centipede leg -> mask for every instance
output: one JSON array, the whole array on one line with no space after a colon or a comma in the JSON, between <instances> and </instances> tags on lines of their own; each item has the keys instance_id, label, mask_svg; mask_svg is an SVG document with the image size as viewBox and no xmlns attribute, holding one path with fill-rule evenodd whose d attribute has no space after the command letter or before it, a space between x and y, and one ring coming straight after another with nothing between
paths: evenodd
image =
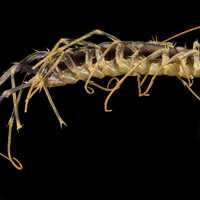
<instances>
[{"instance_id":1,"label":"centipede leg","mask_svg":"<svg viewBox=\"0 0 200 200\"><path fill-rule=\"evenodd\" d=\"M193 95L195 97L200 101L200 97L197 93L196 95L196 91L195 93L194 90L190 87L189 86L187 82L180 77L178 75L177 77L182 83Z\"/></svg>"},{"instance_id":2,"label":"centipede leg","mask_svg":"<svg viewBox=\"0 0 200 200\"><path fill-rule=\"evenodd\" d=\"M106 91L110 91L112 90L108 88L94 82L95 81L91 81L90 80L89 85L92 85L102 90ZM91 92L93 88L90 88ZM88 85L88 87L89 87L89 86Z\"/></svg>"},{"instance_id":3,"label":"centipede leg","mask_svg":"<svg viewBox=\"0 0 200 200\"><path fill-rule=\"evenodd\" d=\"M31 85L28 91L27 96L25 100L24 112L27 112L29 102L32 97L36 92L37 91L40 89L42 81L39 85L39 81L41 80L41 76L38 74L36 74L33 78L31 82ZM32 90L35 88L35 91Z\"/></svg>"},{"instance_id":4,"label":"centipede leg","mask_svg":"<svg viewBox=\"0 0 200 200\"><path fill-rule=\"evenodd\" d=\"M14 167L18 170L22 170L23 168L22 164L21 163L16 157L12 157L11 153L11 149L12 135L12 131L14 120L14 115L15 117L14 112L15 112L13 108L13 111L9 120L8 125L9 128L8 131L7 148L7 156L2 153L0 153L0 157L1 156L6 159L10 161ZM23 87L17 88L18 90L16 91L20 90L16 101L17 101L18 104L21 98L22 92L24 88ZM14 89L10 89L12 90L16 89L15 87ZM11 93L12 95L12 92Z\"/></svg>"},{"instance_id":5,"label":"centipede leg","mask_svg":"<svg viewBox=\"0 0 200 200\"><path fill-rule=\"evenodd\" d=\"M12 114L8 123L8 138L7 149L8 157L7 157L8 159L16 169L21 170L23 169L23 167L19 160L11 155L11 148L12 134L12 130L14 121L14 117Z\"/></svg>"},{"instance_id":6,"label":"centipede leg","mask_svg":"<svg viewBox=\"0 0 200 200\"><path fill-rule=\"evenodd\" d=\"M43 76L42 77L42 73L41 71L39 72L33 77L31 86L29 90L25 101L25 105L24 112L27 112L28 106L28 104L30 100L38 90L41 91L43 84L45 80L53 69L55 69L55 68L61 60L64 54L64 52L62 52L60 56L56 59L52 66L47 73Z\"/></svg>"},{"instance_id":7,"label":"centipede leg","mask_svg":"<svg viewBox=\"0 0 200 200\"><path fill-rule=\"evenodd\" d=\"M89 62L91 66L88 67L88 69L90 72L90 74L88 78L85 83L84 87L87 93L91 94L91 93L88 89L88 85L97 67L99 63L101 63L105 56L113 47L115 45L121 41L116 40L118 41L113 41L110 45L103 53L100 57L98 61L97 60L97 64L96 62L93 67L92 62ZM92 59L88 60L91 61L91 60Z\"/></svg>"},{"instance_id":8,"label":"centipede leg","mask_svg":"<svg viewBox=\"0 0 200 200\"><path fill-rule=\"evenodd\" d=\"M73 45L77 44L94 35L98 35L105 36L113 41L118 41L120 40L116 37L110 34L99 29L96 29L76 39L72 40L72 41L65 38L62 38L55 44L50 53L48 57L43 60L44 61L50 57L51 55L57 51L61 44L63 44L62 48L59 49L59 51L63 51L67 48L68 48ZM38 67L38 65L35 65L34 68Z\"/></svg>"},{"instance_id":9,"label":"centipede leg","mask_svg":"<svg viewBox=\"0 0 200 200\"><path fill-rule=\"evenodd\" d=\"M151 94L148 93L149 91L152 87L155 79L157 75L157 73L155 73L152 77L149 84L144 92L139 95L142 96L148 96ZM158 71L159 71L159 70L158 69Z\"/></svg>"},{"instance_id":10,"label":"centipede leg","mask_svg":"<svg viewBox=\"0 0 200 200\"><path fill-rule=\"evenodd\" d=\"M47 78L50 73L55 69L62 59L64 54L64 52L62 52L56 60L52 66L45 75L45 76L44 75L40 81L44 81L45 78Z\"/></svg>"},{"instance_id":11,"label":"centipede leg","mask_svg":"<svg viewBox=\"0 0 200 200\"><path fill-rule=\"evenodd\" d=\"M110 34L99 29L96 29L76 39L71 42L68 43L61 48L65 49L73 45L85 40L86 39L94 35L106 36L108 38L113 41L121 41L118 38ZM62 37L59 42L58 40L58 43L54 46L53 51L57 49L60 45L60 43L61 45L64 41Z\"/></svg>"},{"instance_id":12,"label":"centipede leg","mask_svg":"<svg viewBox=\"0 0 200 200\"><path fill-rule=\"evenodd\" d=\"M56 44L53 48L48 54L48 55L32 67L33 70L40 66L49 60L54 55L58 52L62 52L60 53L64 54L64 51L71 46L82 42L86 39L94 35L98 35L105 36L112 40L113 41L120 41L119 39L112 35L101 30L97 29L96 29L74 40L70 41L65 39L66 38L61 38ZM58 47L62 44L64 44L64 46L60 47ZM51 68L47 74L51 71L53 67L51 67ZM60 60L62 56L61 56L57 59Z\"/></svg>"},{"instance_id":13,"label":"centipede leg","mask_svg":"<svg viewBox=\"0 0 200 200\"><path fill-rule=\"evenodd\" d=\"M142 96L147 96L151 95L149 94L148 93L152 87L155 80L155 79L160 71L163 67L164 66L168 63L169 59L169 49L167 45L160 53L161 54L162 58L162 62L160 66L159 65L157 69L154 73L154 74L151 79L149 84L146 89L141 95ZM155 59L159 56L161 56L159 55L158 55L155 57L153 58ZM150 68L147 69L150 70ZM149 72L146 73L149 74ZM147 63L148 65L148 62ZM141 84L142 86L142 83Z\"/></svg>"},{"instance_id":14,"label":"centipede leg","mask_svg":"<svg viewBox=\"0 0 200 200\"><path fill-rule=\"evenodd\" d=\"M191 87L193 83L192 79L193 77L188 75L188 72L184 69L186 69L186 59L180 59L180 66L186 76L188 82L188 86Z\"/></svg>"},{"instance_id":15,"label":"centipede leg","mask_svg":"<svg viewBox=\"0 0 200 200\"><path fill-rule=\"evenodd\" d=\"M195 42L194 42L193 46L193 50L191 50L185 55L183 56L186 57L192 55L193 55L194 61L194 66L193 66L195 70L199 70L200 66L199 56L200 52L199 49L200 45L197 41ZM189 81L188 83L182 78L178 76L177 77L183 84L193 95L194 96L199 100L200 100L200 96L194 92L194 91L191 87L192 84Z\"/></svg>"},{"instance_id":16,"label":"centipede leg","mask_svg":"<svg viewBox=\"0 0 200 200\"><path fill-rule=\"evenodd\" d=\"M27 88L31 86L31 84L29 81L28 83L24 83L14 88L6 90L7 91L4 91L0 97L0 104L2 102L4 98L7 98L15 92L16 92L23 89Z\"/></svg>"},{"instance_id":17,"label":"centipede leg","mask_svg":"<svg viewBox=\"0 0 200 200\"><path fill-rule=\"evenodd\" d=\"M149 60L150 60L154 59L160 56L161 55L162 55L164 49L160 49L156 51L145 58L135 65L133 63L133 65L130 69L116 84L106 98L104 104L104 108L105 112L110 112L113 110L109 109L108 108L108 102L109 100L116 90L118 90L123 82L125 81L127 77L131 75L136 69L138 67L143 63ZM138 55L136 54L140 51L136 51L135 54ZM153 81L151 82L153 82L155 78L151 80Z\"/></svg>"},{"instance_id":18,"label":"centipede leg","mask_svg":"<svg viewBox=\"0 0 200 200\"><path fill-rule=\"evenodd\" d=\"M138 93L139 98L141 95L141 85L140 76L141 75L137 74L137 79Z\"/></svg>"},{"instance_id":19,"label":"centipede leg","mask_svg":"<svg viewBox=\"0 0 200 200\"><path fill-rule=\"evenodd\" d=\"M43 87L43 88L50 104L58 120L60 124L61 129L63 125L67 126L67 125L61 117L58 111L57 110L57 109L54 103L48 90L44 84Z\"/></svg>"},{"instance_id":20,"label":"centipede leg","mask_svg":"<svg viewBox=\"0 0 200 200\"><path fill-rule=\"evenodd\" d=\"M13 92L12 96L13 96L14 113L15 115L17 130L21 129L22 127L22 125L20 121L18 110L18 105L17 101L16 92ZM12 89L16 87L15 82L14 76L15 72L15 70L12 70L11 75L11 81Z\"/></svg>"}]
</instances>

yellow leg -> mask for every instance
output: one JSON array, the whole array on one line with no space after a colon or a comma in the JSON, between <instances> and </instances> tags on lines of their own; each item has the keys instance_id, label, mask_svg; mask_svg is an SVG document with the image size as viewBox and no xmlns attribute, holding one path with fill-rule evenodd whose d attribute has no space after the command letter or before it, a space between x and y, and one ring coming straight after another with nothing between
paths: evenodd
<instances>
[{"instance_id":1,"label":"yellow leg","mask_svg":"<svg viewBox=\"0 0 200 200\"><path fill-rule=\"evenodd\" d=\"M150 67L151 67L150 63L146 62L147 67L146 71L146 75L145 73L144 77L141 82L140 84L141 88L142 86L145 82L147 78L149 75Z\"/></svg>"},{"instance_id":2,"label":"yellow leg","mask_svg":"<svg viewBox=\"0 0 200 200\"><path fill-rule=\"evenodd\" d=\"M0 152L0 156L1 156L6 159L10 161L14 167L18 170L22 170L23 168L22 164L21 163L17 158L13 157L12 157L11 153L11 149L12 135L12 131L14 120L14 109L9 120L8 125L8 132L7 147L7 156L1 153ZM17 104L20 100L21 96L21 93L22 89L19 93L18 97L17 98Z\"/></svg>"},{"instance_id":3,"label":"yellow leg","mask_svg":"<svg viewBox=\"0 0 200 200\"><path fill-rule=\"evenodd\" d=\"M136 69L138 67L142 64L148 61L149 60L155 59L156 57L160 56L160 55L163 51L163 49L160 49L156 51L143 59L136 65L133 64L133 65L127 73L121 78L119 82L118 81L112 90L108 95L105 100L104 105L104 109L106 112L110 112L113 110L109 109L108 108L108 102L111 97L115 91L119 89L121 85L125 80L125 79L133 73ZM136 54L139 52L134 53Z\"/></svg>"},{"instance_id":4,"label":"yellow leg","mask_svg":"<svg viewBox=\"0 0 200 200\"><path fill-rule=\"evenodd\" d=\"M9 128L8 133L7 151L7 155L9 156L3 155L5 154L0 153L0 157L1 156L6 159L10 161L14 167L18 170L22 170L23 168L22 164L21 163L17 158L13 157L12 158L11 152L11 148L12 134L12 130L14 119L12 115L11 117L8 124Z\"/></svg>"},{"instance_id":5,"label":"yellow leg","mask_svg":"<svg viewBox=\"0 0 200 200\"><path fill-rule=\"evenodd\" d=\"M120 41L117 40L110 44L110 46L106 49L97 62L97 63L94 64L94 67L92 63L89 64L92 65L88 67L90 68L88 68L90 72L90 74L88 78L85 83L84 87L86 91L88 94L92 94L94 92L92 90L92 93L88 89L88 85L92 77L95 72L96 68L97 68L99 63L101 63L101 62L104 58L106 54L110 51L113 46L120 42Z\"/></svg>"},{"instance_id":6,"label":"yellow leg","mask_svg":"<svg viewBox=\"0 0 200 200\"><path fill-rule=\"evenodd\" d=\"M43 87L43 88L45 92L51 106L60 124L61 129L63 124L64 125L67 126L67 125L61 117L58 111L57 110L57 109L52 99L48 90L44 84Z\"/></svg>"},{"instance_id":7,"label":"yellow leg","mask_svg":"<svg viewBox=\"0 0 200 200\"><path fill-rule=\"evenodd\" d=\"M14 157L12 157L11 152L11 147L12 135L12 131L14 119L15 118L11 116L11 117L8 124L9 128L8 133L8 142L7 146L8 158L9 160L16 169L21 170L23 169L23 167L19 160Z\"/></svg>"},{"instance_id":8,"label":"yellow leg","mask_svg":"<svg viewBox=\"0 0 200 200\"><path fill-rule=\"evenodd\" d=\"M188 90L200 101L200 96L193 91L192 89L185 80L184 81L181 77L177 76L177 77Z\"/></svg>"},{"instance_id":9,"label":"yellow leg","mask_svg":"<svg viewBox=\"0 0 200 200\"><path fill-rule=\"evenodd\" d=\"M92 81L89 82L90 85L93 85L98 88L102 90L107 91L107 92L112 91L112 88L110 86L114 79L117 83L119 80L117 77L112 77L108 82L106 87L100 85ZM92 90L93 90L93 88L89 88Z\"/></svg>"},{"instance_id":10,"label":"yellow leg","mask_svg":"<svg viewBox=\"0 0 200 200\"><path fill-rule=\"evenodd\" d=\"M90 80L89 85L92 85L102 90L107 91L111 91L111 89L105 88L107 87L101 86L101 85L94 82L95 81L91 81ZM86 88L90 90L90 94L93 94L94 93L94 89L89 86L86 86L88 87Z\"/></svg>"},{"instance_id":11,"label":"yellow leg","mask_svg":"<svg viewBox=\"0 0 200 200\"><path fill-rule=\"evenodd\" d=\"M151 94L148 94L149 91L152 87L155 79L157 75L160 70L161 69L157 70L157 71L152 77L149 84L146 89L142 94L141 92L141 96L148 96Z\"/></svg>"},{"instance_id":12,"label":"yellow leg","mask_svg":"<svg viewBox=\"0 0 200 200\"><path fill-rule=\"evenodd\" d=\"M33 90L35 86L37 91L39 88L39 83L38 85L40 78L41 77L37 74L33 77L32 82L32 83L28 91L27 98L26 96L25 103L24 112L27 112L29 102L33 95L34 94L37 92L33 91Z\"/></svg>"},{"instance_id":13,"label":"yellow leg","mask_svg":"<svg viewBox=\"0 0 200 200\"><path fill-rule=\"evenodd\" d=\"M69 43L63 46L62 49L63 50L69 47L82 41L94 35L98 35L105 36L112 40L113 41L121 41L118 38L110 34L98 29L94 30L82 36L77 39L76 39ZM55 46L53 49L53 50L57 48L58 48L58 47L63 41L63 39L61 39Z\"/></svg>"},{"instance_id":14,"label":"yellow leg","mask_svg":"<svg viewBox=\"0 0 200 200\"><path fill-rule=\"evenodd\" d=\"M65 52L62 52L55 62L48 71L45 75L46 76L42 77L43 78L39 81L44 81L44 79L48 77L48 76L53 70L54 69L56 68L62 59L64 55Z\"/></svg>"}]
</instances>

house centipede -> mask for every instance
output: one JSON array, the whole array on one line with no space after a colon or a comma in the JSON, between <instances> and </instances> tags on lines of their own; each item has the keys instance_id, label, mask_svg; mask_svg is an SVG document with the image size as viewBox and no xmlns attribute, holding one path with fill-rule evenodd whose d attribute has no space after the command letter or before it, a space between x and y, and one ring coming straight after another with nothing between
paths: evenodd
<instances>
[{"instance_id":1,"label":"house centipede","mask_svg":"<svg viewBox=\"0 0 200 200\"><path fill-rule=\"evenodd\" d=\"M49 92L49 88L63 86L70 84L75 84L79 81L83 81L85 90L89 94L94 94L94 87L104 90L108 93L104 103L104 110L107 112L113 111L108 106L109 101L112 96L121 86L126 79L130 76L136 76L138 92L138 96L148 96L151 89L157 76L164 76L162 75L177 77L186 88L200 101L200 97L191 88L196 77L200 77L200 43L194 41L192 49L174 45L171 40L187 33L200 29L200 26L198 26L177 34L163 41L150 41L146 42L138 41L123 41L110 34L100 30L94 30L76 39L61 38L50 51L36 51L26 57L19 62L14 63L0 78L0 86L10 78L12 88L3 92L0 97L0 102L4 99L12 96L13 102L13 109L8 124L8 132L7 155L0 153L1 156L10 161L15 168L19 170L24 169L19 160L11 155L11 141L12 129L15 121L17 130L21 130L22 126L18 109L22 94L25 89L28 89L24 105L24 112L27 112L30 99L39 91L44 90L48 100L58 120L61 127L66 124L60 115L55 105ZM106 36L110 41L97 44L87 40L94 35ZM96 83L92 78L102 79L107 76L111 78L105 87ZM24 77L20 85L16 85L14 76L18 73L22 73ZM144 88L148 76L151 76L148 86Z\"/></svg>"}]
</instances>

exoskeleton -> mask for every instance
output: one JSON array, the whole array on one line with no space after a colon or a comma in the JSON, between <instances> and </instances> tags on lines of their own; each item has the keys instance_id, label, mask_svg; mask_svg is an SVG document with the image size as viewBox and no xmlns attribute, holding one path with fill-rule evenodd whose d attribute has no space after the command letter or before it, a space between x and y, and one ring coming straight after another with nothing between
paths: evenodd
<instances>
[{"instance_id":1,"label":"exoskeleton","mask_svg":"<svg viewBox=\"0 0 200 200\"><path fill-rule=\"evenodd\" d=\"M8 124L9 124L7 151L7 156L1 153L0 155L9 160L19 170L23 168L21 164L16 158L11 156L11 134L14 120L18 131L22 127L19 116L18 107L21 97L22 91L28 88L24 111L27 112L29 101L37 91L44 90L46 95L61 126L66 125L64 121L61 117L52 99L48 89L52 87L64 86L70 84L75 84L79 81L83 81L85 90L91 95L94 91L93 87L97 87L109 93L104 103L104 108L106 112L111 111L108 107L108 102L113 93L120 88L121 85L128 76L137 76L138 96L148 96L152 86L156 77L165 75L177 77L192 94L200 100L200 98L192 89L193 79L200 76L200 53L199 49L200 45L196 40L193 44L193 48L189 49L185 47L176 46L172 43L168 41L183 34L200 28L196 27L176 35L162 42L156 41L150 41L146 42L138 41L122 41L114 36L99 30L95 30L77 39L60 39L52 49L51 51L37 51L29 55L19 62L13 64L0 78L0 86L10 77L12 88L4 91L0 97L0 102L5 98L12 96L13 100L13 110ZM94 34L105 36L109 39L109 41L98 44L86 40ZM96 83L93 78L103 79L105 76L112 77L105 87ZM16 86L14 77L16 73L23 73L24 75L21 85ZM143 88L148 76L152 77L146 88ZM113 81L115 82L114 86L111 86Z\"/></svg>"}]
</instances>

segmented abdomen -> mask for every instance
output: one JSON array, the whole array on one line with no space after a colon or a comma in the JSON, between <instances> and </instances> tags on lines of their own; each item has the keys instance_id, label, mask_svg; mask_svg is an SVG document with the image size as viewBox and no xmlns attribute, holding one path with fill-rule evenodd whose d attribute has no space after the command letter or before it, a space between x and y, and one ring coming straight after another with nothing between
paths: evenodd
<instances>
[{"instance_id":1,"label":"segmented abdomen","mask_svg":"<svg viewBox=\"0 0 200 200\"><path fill-rule=\"evenodd\" d=\"M101 79L107 76L113 77L125 74L133 67L137 66L131 74L131 76L148 74L153 76L154 74L161 75L188 77L192 78L200 76L200 67L199 52L197 48L199 44L195 41L193 49L189 49L181 47L174 47L172 43L156 42L144 42L120 41L115 43L108 42L93 46L91 45L71 48L66 51L62 59L51 75L47 78L47 84L49 87L54 86L58 86L68 84L73 84L80 80L86 81L92 72L92 77L100 78ZM59 51L52 60L56 60L60 56ZM47 63L47 67L50 68L54 61Z\"/></svg>"}]
</instances>

